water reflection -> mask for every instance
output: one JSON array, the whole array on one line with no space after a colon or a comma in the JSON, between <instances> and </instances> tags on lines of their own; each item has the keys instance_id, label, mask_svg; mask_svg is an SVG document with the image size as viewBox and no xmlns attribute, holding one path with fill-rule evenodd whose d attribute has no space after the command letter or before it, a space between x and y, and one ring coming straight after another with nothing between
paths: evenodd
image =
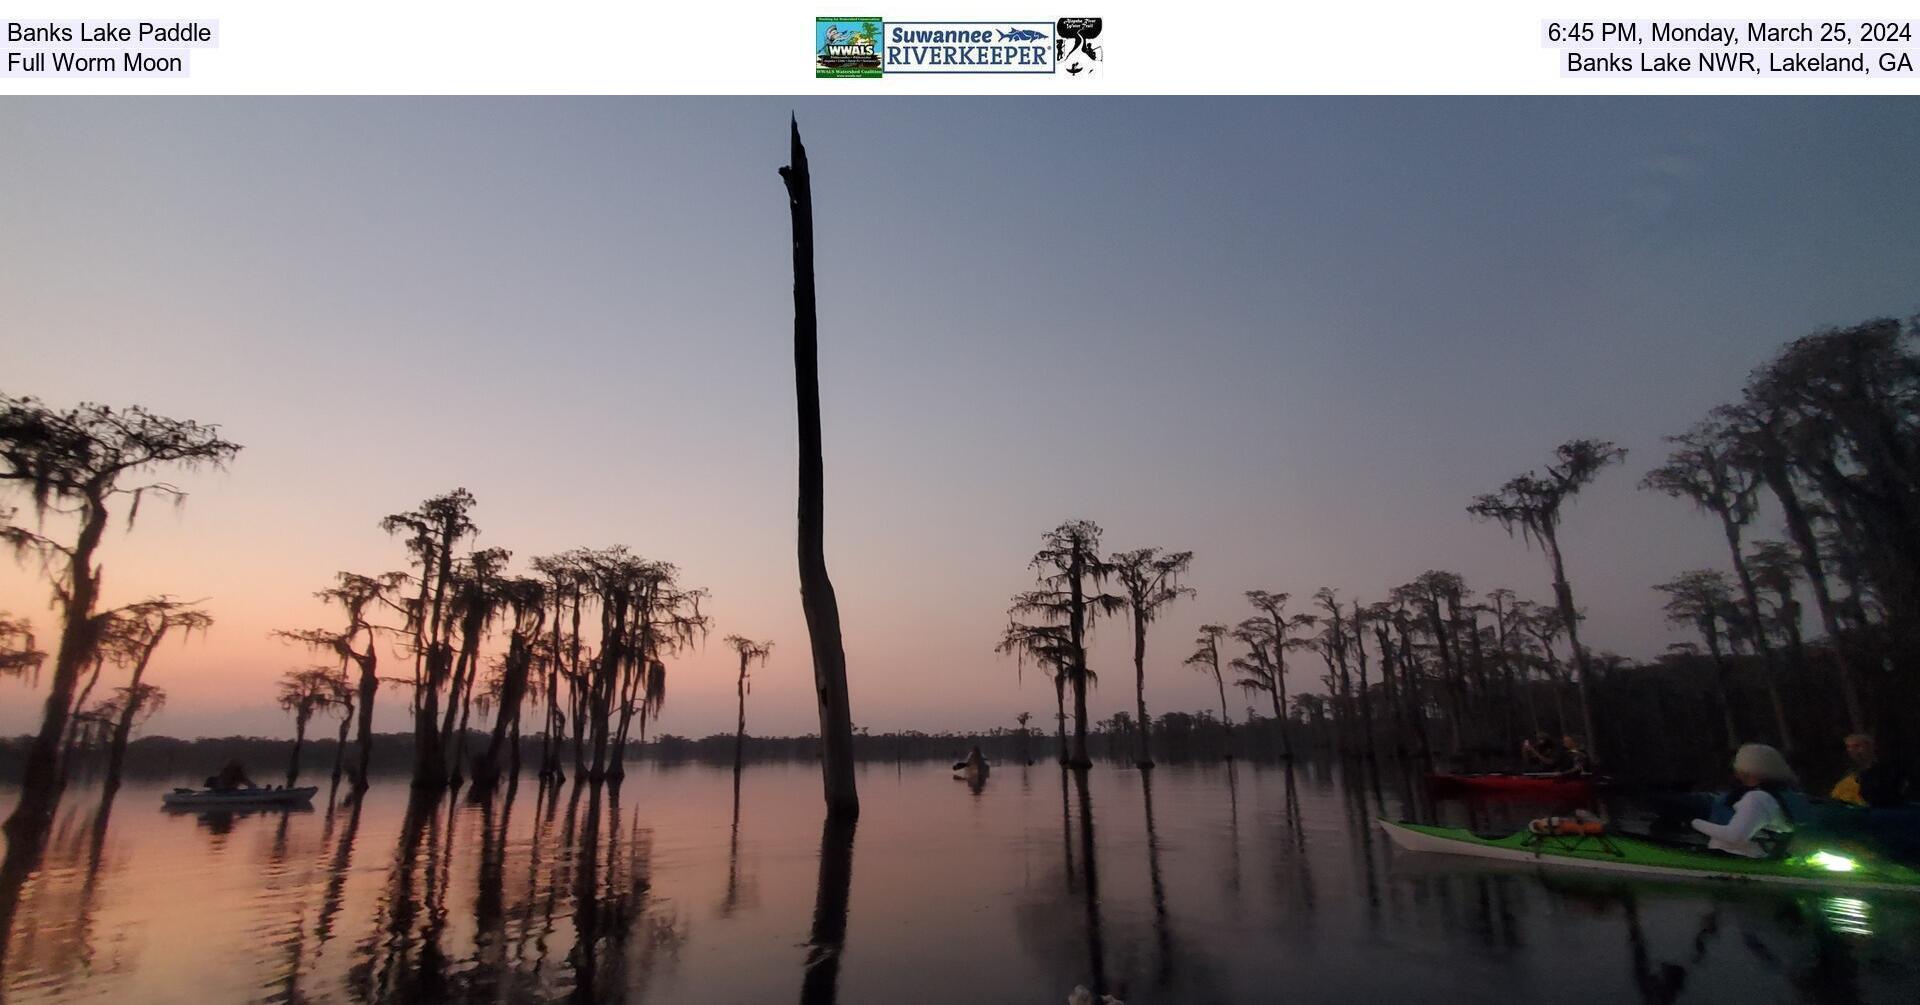
<instances>
[{"instance_id":1,"label":"water reflection","mask_svg":"<svg viewBox=\"0 0 1920 1005\"><path fill-rule=\"evenodd\" d=\"M1226 760L1224 764L1228 801L1228 826L1226 834L1226 856L1225 885L1229 903L1236 909L1241 905L1241 887L1242 871L1239 814L1239 797L1238 770L1234 760Z\"/></svg>"},{"instance_id":2,"label":"water reflection","mask_svg":"<svg viewBox=\"0 0 1920 1005\"><path fill-rule=\"evenodd\" d=\"M1276 900L1281 903L1296 901L1300 910L1288 912L1295 928L1310 928L1316 901L1315 884L1308 857L1308 844L1294 761L1284 764L1283 822L1280 841L1274 847L1276 886Z\"/></svg>"},{"instance_id":3,"label":"water reflection","mask_svg":"<svg viewBox=\"0 0 1920 1005\"><path fill-rule=\"evenodd\" d=\"M820 842L819 868L814 909L803 974L801 1000L804 1005L830 1005L837 1000L841 962L845 944L852 876L852 858L857 819L829 816L823 824Z\"/></svg>"},{"instance_id":4,"label":"water reflection","mask_svg":"<svg viewBox=\"0 0 1920 1005\"><path fill-rule=\"evenodd\" d=\"M1687 973L1685 967L1673 962L1653 963L1641 921L1636 898L1629 893L1621 898L1627 930L1635 984L1643 1001L1651 1005L1668 1005L1678 999L1685 986Z\"/></svg>"},{"instance_id":5,"label":"water reflection","mask_svg":"<svg viewBox=\"0 0 1920 1005\"><path fill-rule=\"evenodd\" d=\"M440 801L432 794L415 790L408 799L398 839L372 925L357 947L357 961L349 971L349 985L356 1001L415 1001L438 996L442 990L440 978L444 969L437 947L423 938L431 932L431 926L416 935L414 922L421 909L421 848L438 843L429 841L429 830L438 831Z\"/></svg>"},{"instance_id":6,"label":"water reflection","mask_svg":"<svg viewBox=\"0 0 1920 1005\"><path fill-rule=\"evenodd\" d=\"M1102 923L1093 810L1088 782L1088 769L1063 769L1063 774L1071 774L1079 806L1079 838L1081 885L1080 894L1084 912L1086 948L1090 986L1096 998L1105 994L1108 988Z\"/></svg>"},{"instance_id":7,"label":"water reflection","mask_svg":"<svg viewBox=\"0 0 1920 1005\"><path fill-rule=\"evenodd\" d=\"M946 764L876 766L863 777L862 868L853 870L854 826L825 821L818 833L789 822L821 819L812 765L748 765L741 771L646 766L622 784L513 782L451 800L385 784L316 812L159 813L159 788L131 781L111 804L76 793L47 836L41 867L22 887L1 990L9 1003L128 999L294 1002L756 1000L849 1001L1063 1001L1074 985L1139 1003L1272 999L1345 1002L1430 996L1437 986L1471 998L1579 993L1594 1000L1904 1001L1919 980L1920 905L1905 897L1650 884L1400 853L1379 837L1373 819L1410 812L1420 796L1385 762L1377 772L1239 762L1137 771L1033 768L975 793L953 784Z\"/></svg>"},{"instance_id":8,"label":"water reflection","mask_svg":"<svg viewBox=\"0 0 1920 1005\"><path fill-rule=\"evenodd\" d=\"M315 926L316 941L323 947L332 938L334 921L340 909L361 816L362 800L352 800L347 812L347 823L334 838L335 812L329 811L322 839L323 847L332 839L331 851L318 919Z\"/></svg>"},{"instance_id":9,"label":"water reflection","mask_svg":"<svg viewBox=\"0 0 1920 1005\"><path fill-rule=\"evenodd\" d=\"M719 910L721 918L728 918L743 907L750 908L755 905L755 885L752 879L742 877L740 858L741 832L741 788L743 765L735 764L732 781L732 808L729 832L726 886Z\"/></svg>"},{"instance_id":10,"label":"water reflection","mask_svg":"<svg viewBox=\"0 0 1920 1005\"><path fill-rule=\"evenodd\" d=\"M1144 817L1155 948L1154 986L1159 989L1170 987L1173 971L1173 950L1165 886L1160 863L1159 841L1154 817L1153 794L1153 771L1144 770L1140 772Z\"/></svg>"},{"instance_id":11,"label":"water reflection","mask_svg":"<svg viewBox=\"0 0 1920 1005\"><path fill-rule=\"evenodd\" d=\"M22 910L25 922L17 930L7 966L43 970L52 974L75 974L94 970L97 965L112 966L111 962L96 959L95 913L102 886L102 872L117 864L103 860L102 828L95 826L98 814L69 810L59 816L41 848L37 881L28 902L23 895Z\"/></svg>"},{"instance_id":12,"label":"water reflection","mask_svg":"<svg viewBox=\"0 0 1920 1005\"><path fill-rule=\"evenodd\" d=\"M491 997L498 993L501 976L507 971L508 930L506 855L514 805L518 792L518 777L510 775L504 793L484 786L476 786L472 798L478 802L482 811L480 859L474 903L475 989L479 996Z\"/></svg>"},{"instance_id":13,"label":"water reflection","mask_svg":"<svg viewBox=\"0 0 1920 1005\"><path fill-rule=\"evenodd\" d=\"M275 807L271 806L218 808L206 808L166 806L158 811L167 816L192 819L200 828L217 837L223 837L233 832L235 821L248 817L264 817L283 820L290 817L316 813L315 809L309 805L297 807ZM225 842L216 842L216 846L222 846Z\"/></svg>"},{"instance_id":14,"label":"water reflection","mask_svg":"<svg viewBox=\"0 0 1920 1005\"><path fill-rule=\"evenodd\" d=\"M1060 793L1059 841L1054 860L1026 887L1024 899L1017 905L1015 919L1019 945L1044 967L1047 997L1057 991L1061 1000L1076 984L1093 990L1097 995L1108 991L1107 947L1097 833L1088 771L1057 767ZM1158 854L1149 849L1148 861Z\"/></svg>"},{"instance_id":15,"label":"water reflection","mask_svg":"<svg viewBox=\"0 0 1920 1005\"><path fill-rule=\"evenodd\" d=\"M618 918L618 909L602 905L598 883L600 818L602 786L590 785L588 812L575 853L575 893L574 916L576 932L570 962L574 971L574 1000L595 1001L595 988L598 981L603 919L610 913ZM617 826L617 806L610 819ZM573 807L569 808L569 825L573 820Z\"/></svg>"}]
</instances>

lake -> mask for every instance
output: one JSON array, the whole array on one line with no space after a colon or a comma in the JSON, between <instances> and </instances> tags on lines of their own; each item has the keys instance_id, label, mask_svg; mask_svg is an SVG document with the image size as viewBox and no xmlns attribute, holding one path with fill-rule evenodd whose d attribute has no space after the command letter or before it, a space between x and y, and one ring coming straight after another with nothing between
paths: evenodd
<instances>
[{"instance_id":1,"label":"lake","mask_svg":"<svg viewBox=\"0 0 1920 1005\"><path fill-rule=\"evenodd\" d=\"M529 778L482 806L462 798L410 808L404 779L374 785L360 807L326 807L326 790L307 813L175 814L160 809L161 786L128 783L103 830L93 827L97 791L78 786L65 798L43 869L24 891L3 978L6 1002L632 1001L1061 1002L1081 984L1130 1002L1714 1001L1913 1002L1920 993L1920 898L1581 878L1467 859L1396 852L1370 821L1407 812L1406 782L1314 765L1164 765L1148 774L1103 764L1077 780L1054 765L1000 765L977 792L940 764L863 764L859 774L863 814L852 836L824 827L814 764L749 764L736 791L730 768L636 764L617 794L568 785L545 795ZM1417 810L1460 822L1484 809L1445 803Z\"/></svg>"}]
</instances>

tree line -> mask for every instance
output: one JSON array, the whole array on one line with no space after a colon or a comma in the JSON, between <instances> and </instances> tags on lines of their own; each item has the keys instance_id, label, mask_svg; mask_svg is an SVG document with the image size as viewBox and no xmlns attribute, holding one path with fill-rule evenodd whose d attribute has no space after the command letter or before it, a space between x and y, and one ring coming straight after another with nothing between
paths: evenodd
<instances>
[{"instance_id":1,"label":"tree line","mask_svg":"<svg viewBox=\"0 0 1920 1005\"><path fill-rule=\"evenodd\" d=\"M709 592L685 585L675 564L636 555L624 546L576 549L532 559L529 574L511 574L505 548L466 549L477 532L472 494L459 488L382 519L380 527L403 539L411 570L371 575L343 572L317 596L339 610L334 625L282 631L282 637L334 658L326 666L287 672L281 702L301 720L313 710L332 709L342 718L333 778L345 774L354 789L366 788L373 739L372 708L382 683L402 686L414 726L412 782L418 789L487 788L520 769L522 725L526 710L536 708L540 778L559 781L568 774L596 781L624 777L624 753L665 705L669 661L703 640L712 623L702 606ZM378 640L391 638L403 662L401 675L382 675ZM493 720L481 749L469 751L475 709ZM354 752L347 755L348 719L359 724ZM504 651L490 644L498 634L506 635Z\"/></svg>"},{"instance_id":2,"label":"tree line","mask_svg":"<svg viewBox=\"0 0 1920 1005\"><path fill-rule=\"evenodd\" d=\"M1233 749L1229 685L1270 706L1263 730L1277 756L1293 757L1295 732L1306 728L1340 754L1487 762L1510 757L1519 736L1550 729L1583 737L1590 749L1619 763L1647 762L1645 747L1664 742L1624 721L1652 695L1693 694L1702 683L1711 713L1678 721L1682 743L1707 732L1720 752L1759 738L1818 761L1832 757L1843 732L1882 732L1897 750L1913 731L1920 666L1920 321L1881 319L1797 338L1751 374L1738 400L1716 407L1694 427L1667 438L1669 454L1641 478L1640 487L1689 502L1714 520L1727 548L1726 569L1676 570L1672 579L1654 585L1668 619L1701 638L1640 664L1587 645L1561 539L1562 525L1578 493L1627 459L1626 450L1607 440L1580 438L1559 445L1549 461L1468 502L1469 516L1497 524L1543 555L1550 601L1533 601L1504 586L1477 592L1455 571L1429 570L1369 601L1320 586L1304 601L1277 589L1246 590L1240 616L1200 625L1186 664L1215 682L1226 754ZM1073 767L1089 764L1086 691L1099 680L1087 653L1096 622L1119 617L1132 632L1134 713L1107 720L1106 735L1124 734L1130 759L1151 767L1154 726L1145 698L1146 631L1172 603L1195 596L1182 582L1194 554L1150 548L1107 554L1096 522L1076 518L1046 532L1030 564L1036 585L1015 595L997 650L1039 668L1055 685L1056 757ZM1811 596L1820 633L1808 636L1801 596ZM1836 695L1841 716L1823 715L1817 695ZM1759 537L1762 525L1774 525L1781 539ZM1765 696L1759 710L1744 692Z\"/></svg>"},{"instance_id":3,"label":"tree line","mask_svg":"<svg viewBox=\"0 0 1920 1005\"><path fill-rule=\"evenodd\" d=\"M373 712L383 688L401 688L413 723L410 773L416 790L443 791L470 782L477 793L520 770L523 713L538 708L540 776L558 782L570 763L577 778L619 781L626 747L662 712L669 661L704 639L711 623L705 590L684 585L677 566L617 547L575 549L534 559L527 574L509 572L509 551L475 547L474 496L458 488L377 522L407 550L409 569L370 575L343 571L317 596L337 612L326 627L285 629L278 636L321 655L325 662L288 669L277 684L276 702L293 717L295 738L284 778L289 787L298 779L308 727L320 715L340 719L332 760L333 785L346 778L355 792L367 788L374 745ZM60 409L33 398L0 395L0 484L25 501L31 521L11 506L0 511L0 539L43 575L52 596L59 639L50 656L25 620L0 611L0 674L47 686L40 726L17 754L20 799L6 822L8 848L0 910L9 922L14 895L37 860L60 799L77 764L106 761L102 814L112 805L134 730L164 706L167 694L146 675L159 648L206 631L214 621L201 602L159 596L116 607L102 601L103 545L111 520L135 528L143 502L184 502L185 492L162 477L167 472L226 467L242 449L211 425L95 403ZM744 737L747 664L765 658L772 644L736 638L741 653L740 738ZM476 711L493 722L483 734L470 729Z\"/></svg>"},{"instance_id":4,"label":"tree line","mask_svg":"<svg viewBox=\"0 0 1920 1005\"><path fill-rule=\"evenodd\" d=\"M1598 438L1562 443L1548 463L1470 501L1467 510L1541 550L1551 602L1531 601L1504 587L1476 592L1457 573L1432 569L1369 600L1321 587L1302 602L1283 590L1247 589L1239 615L1201 624L1186 663L1215 682L1229 754L1235 725L1228 687L1264 703L1279 756L1292 756L1299 728L1345 754L1464 758L1502 756L1523 730L1582 732L1597 754L1618 764L1653 744L1710 732L1720 748L1757 736L1816 759L1844 731L1879 732L1894 757L1911 758L1920 647L1920 323L1883 319L1800 337L1754 371L1737 397L1668 439L1669 452L1639 484L1690 503L1712 519L1726 545L1726 568L1678 569L1656 588L1667 616L1700 640L1639 664L1588 647L1559 532L1578 492L1626 461L1626 450ZM519 768L523 713L535 711L542 777L620 778L622 753L663 707L668 661L707 634L706 591L684 585L677 567L614 546L541 556L516 575L505 549L474 548L473 495L459 488L379 521L407 550L409 569L372 575L343 571L319 596L337 611L333 624L280 633L327 660L287 672L277 698L296 723L291 784L308 724L321 713L340 717L333 776L366 787L373 709L383 685L403 687L413 722L413 782L422 788L485 787ZM10 861L35 856L76 756L96 750L118 765L134 730L166 700L145 672L159 647L206 630L213 620L200 602L159 595L114 608L102 602L102 542L112 520L135 526L143 503L185 500L166 472L225 467L242 449L212 425L90 403L62 410L28 397L0 396L0 480L32 519L6 508L0 538L44 576L53 599L57 640L43 649L27 621L0 612L0 673L47 683L41 721L21 760L22 797L6 823ZM1097 622L1123 616L1133 635L1134 724L1153 723L1145 698L1147 632L1182 600L1193 553L1146 548L1107 554L1098 524L1073 519L1047 532L1030 563L1036 582L1014 597L998 648L1040 668L1056 687L1056 754L1065 764L1089 765L1087 691L1099 681L1087 651ZM817 500L803 508L802 564L824 723L849 733L826 768L830 806L858 810L842 760L853 756L836 614L819 547ZM1633 721L1668 714L1646 696L1688 692L1702 681L1712 710L1650 738ZM810 265L796 236L796 352L808 350ZM742 747L747 674L767 644L736 635ZM1152 729L1129 732L1130 758L1152 764ZM493 720L482 744L468 727L475 711ZM382 642L395 651L402 672L382 674ZM818 463L817 415L802 460Z\"/></svg>"}]
</instances>

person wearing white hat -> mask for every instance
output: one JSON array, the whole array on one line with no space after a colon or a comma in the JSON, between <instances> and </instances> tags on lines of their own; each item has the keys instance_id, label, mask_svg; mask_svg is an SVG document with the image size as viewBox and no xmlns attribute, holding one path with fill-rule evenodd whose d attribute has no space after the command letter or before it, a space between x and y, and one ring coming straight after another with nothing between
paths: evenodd
<instances>
[{"instance_id":1,"label":"person wearing white hat","mask_svg":"<svg viewBox=\"0 0 1920 1005\"><path fill-rule=\"evenodd\" d=\"M1779 751L1765 744L1745 744L1736 753L1732 768L1742 787L1728 797L1734 811L1731 820L1724 824L1716 824L1703 819L1693 819L1692 827L1709 838L1709 846L1718 851L1750 858L1766 858L1781 844L1775 839L1792 833L1793 825L1784 805L1783 794L1796 783L1795 774Z\"/></svg>"}]
</instances>

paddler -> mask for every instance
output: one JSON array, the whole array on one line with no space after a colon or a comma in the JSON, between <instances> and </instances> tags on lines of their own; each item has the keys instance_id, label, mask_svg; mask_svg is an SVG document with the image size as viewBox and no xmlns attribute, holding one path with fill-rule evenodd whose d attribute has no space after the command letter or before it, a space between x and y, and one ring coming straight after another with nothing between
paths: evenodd
<instances>
[{"instance_id":1,"label":"paddler","mask_svg":"<svg viewBox=\"0 0 1920 1005\"><path fill-rule=\"evenodd\" d=\"M990 770L988 764L978 745L973 745L965 759L955 765L955 770L966 772L972 777L984 780Z\"/></svg>"},{"instance_id":2,"label":"paddler","mask_svg":"<svg viewBox=\"0 0 1920 1005\"><path fill-rule=\"evenodd\" d=\"M242 788L256 788L255 784L250 778L239 760L233 758L216 775L209 778L207 787L216 791L231 791Z\"/></svg>"},{"instance_id":3,"label":"paddler","mask_svg":"<svg viewBox=\"0 0 1920 1005\"><path fill-rule=\"evenodd\" d=\"M1564 759L1561 765L1563 774L1584 776L1590 773L1593 767L1592 756L1585 750L1583 741L1576 735L1570 733L1563 736Z\"/></svg>"},{"instance_id":4,"label":"paddler","mask_svg":"<svg viewBox=\"0 0 1920 1005\"><path fill-rule=\"evenodd\" d=\"M1732 818L1724 825L1697 818L1691 821L1692 828L1708 837L1710 847L1721 852L1751 858L1766 858L1783 845L1777 838L1793 833L1793 824L1785 808L1785 794L1797 783L1794 773L1778 750L1765 744L1746 744L1739 748L1733 761L1733 772L1741 785L1727 797L1732 809Z\"/></svg>"},{"instance_id":5,"label":"paddler","mask_svg":"<svg viewBox=\"0 0 1920 1005\"><path fill-rule=\"evenodd\" d=\"M1881 762L1877 755L1877 746L1873 738L1866 734L1852 734L1845 738L1845 747L1852 769L1835 784L1828 795L1831 799L1855 806L1882 808L1905 804L1906 780L1895 765Z\"/></svg>"},{"instance_id":6,"label":"paddler","mask_svg":"<svg viewBox=\"0 0 1920 1005\"><path fill-rule=\"evenodd\" d=\"M1549 733L1541 730L1528 740L1523 740L1521 746L1521 754L1524 767L1526 771L1560 771L1566 768L1565 752L1553 739Z\"/></svg>"}]
</instances>

